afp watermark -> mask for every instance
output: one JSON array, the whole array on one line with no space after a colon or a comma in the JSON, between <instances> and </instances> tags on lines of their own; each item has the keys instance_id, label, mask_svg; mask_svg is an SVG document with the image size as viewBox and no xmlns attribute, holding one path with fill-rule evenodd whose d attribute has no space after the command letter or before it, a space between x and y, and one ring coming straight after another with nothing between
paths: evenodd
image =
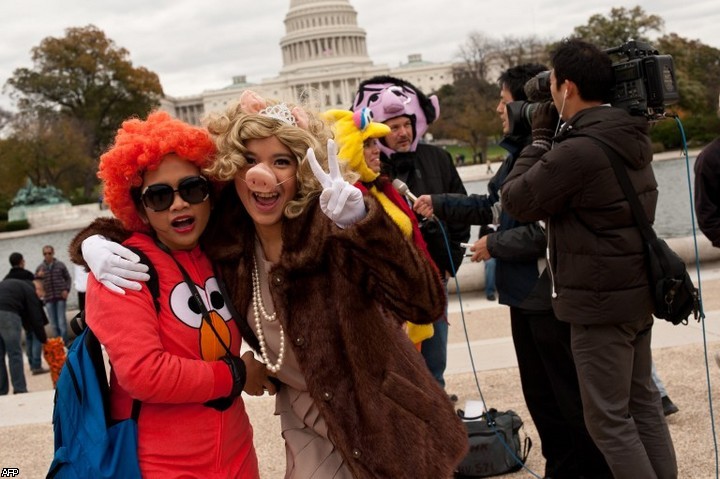
<instances>
[{"instance_id":1,"label":"afp watermark","mask_svg":"<svg viewBox=\"0 0 720 479\"><path fill-rule=\"evenodd\" d=\"M18 477L20 473L20 472L19 468L5 467L4 466L0 472L0 477Z\"/></svg>"}]
</instances>

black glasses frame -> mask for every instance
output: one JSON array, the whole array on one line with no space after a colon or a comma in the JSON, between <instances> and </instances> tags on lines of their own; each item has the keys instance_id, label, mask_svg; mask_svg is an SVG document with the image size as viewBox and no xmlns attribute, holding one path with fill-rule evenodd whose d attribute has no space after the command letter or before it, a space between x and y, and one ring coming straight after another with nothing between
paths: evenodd
<instances>
[{"instance_id":1,"label":"black glasses frame","mask_svg":"<svg viewBox=\"0 0 720 479\"><path fill-rule=\"evenodd\" d=\"M156 212L164 211L170 208L174 201L174 196L177 192L183 200L190 204L199 204L207 200L209 196L210 189L208 180L202 176L192 176L179 181L177 189L167 184L155 184L147 186L142 192L141 196L141 200L144 206Z\"/></svg>"}]
</instances>

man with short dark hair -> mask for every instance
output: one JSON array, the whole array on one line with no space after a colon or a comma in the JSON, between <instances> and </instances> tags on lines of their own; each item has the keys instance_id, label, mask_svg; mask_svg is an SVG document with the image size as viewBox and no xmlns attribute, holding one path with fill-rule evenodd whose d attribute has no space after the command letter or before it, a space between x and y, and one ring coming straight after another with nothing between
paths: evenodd
<instances>
[{"instance_id":1,"label":"man with short dark hair","mask_svg":"<svg viewBox=\"0 0 720 479\"><path fill-rule=\"evenodd\" d=\"M27 389L23 366L21 339L21 330L23 326L32 330L38 341L45 343L47 339L43 324L44 315L41 302L32 283L26 280L12 279L5 279L0 282L0 357L2 361L0 365L0 395L6 395L9 391L8 370L5 363L5 356L8 355L9 376L12 383L14 394L26 393Z\"/></svg>"},{"instance_id":2,"label":"man with short dark hair","mask_svg":"<svg viewBox=\"0 0 720 479\"><path fill-rule=\"evenodd\" d=\"M589 433L604 456L615 478L652 478L667 479L677 477L676 457L657 389L651 378L652 301L646 266L645 247L634 217L601 143L607 145L622 162L650 221L654 219L657 196L657 186L651 165L652 151L646 119L608 105L614 85L614 73L610 57L595 46L580 40L568 40L561 43L552 56L550 87L553 102L538 106L532 120L532 144L524 149L502 187L501 195L503 208L516 218L526 221L546 220L550 279L552 283L553 308L558 319L570 323L571 345L579 382L585 420ZM557 135L558 113L564 124Z\"/></svg>"},{"instance_id":3,"label":"man with short dark hair","mask_svg":"<svg viewBox=\"0 0 720 479\"><path fill-rule=\"evenodd\" d=\"M25 341L26 351L31 371L33 375L48 373L49 369L42 367L42 343L36 338L32 328L25 328L26 337ZM10 270L4 279L19 279L31 282L34 280L34 274L25 269L25 261L23 255L17 252L12 252L9 258L11 266ZM48 324L47 317L43 313L43 325ZM25 326L27 321L22 321Z\"/></svg>"},{"instance_id":4,"label":"man with short dark hair","mask_svg":"<svg viewBox=\"0 0 720 479\"><path fill-rule=\"evenodd\" d=\"M11 265L11 269L5 277L4 279L20 279L30 281L34 280L34 274L31 272L25 269L25 261L22 254L17 252L13 252L9 257L9 261Z\"/></svg>"},{"instance_id":5,"label":"man with short dark hair","mask_svg":"<svg viewBox=\"0 0 720 479\"><path fill-rule=\"evenodd\" d=\"M498 218L493 219L493 207L499 200L501 185L513 167L522 149L532 141L529 125L521 125L515 120L510 122L508 104L528 100L524 87L527 82L548 68L538 64L522 64L505 70L499 77L500 97L496 110L502 122L504 136L500 144L509 153L489 183L487 194L460 195L456 194L421 195L415 204L415 210L425 215L434 214L441 218L468 224L500 223L496 231L489 228L471 247L473 261L496 261L496 285L500 303L509 306L511 330L524 398L541 440L542 453L546 460L544 476L556 479L585 477L597 479L612 477L602 455L590 438L584 422L579 387L570 345L570 325L557 320L552 309L550 279L545 263L546 237L542 226L535 222L519 221L505 211L501 211Z\"/></svg>"}]
</instances>

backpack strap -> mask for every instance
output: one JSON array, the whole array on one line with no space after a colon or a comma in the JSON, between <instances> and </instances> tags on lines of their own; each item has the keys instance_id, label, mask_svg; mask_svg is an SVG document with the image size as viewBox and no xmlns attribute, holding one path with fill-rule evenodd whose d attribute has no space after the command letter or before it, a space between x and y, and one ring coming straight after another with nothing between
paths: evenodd
<instances>
[{"instance_id":1,"label":"backpack strap","mask_svg":"<svg viewBox=\"0 0 720 479\"><path fill-rule=\"evenodd\" d=\"M160 306L159 297L160 295L159 280L157 272L152 262L146 254L141 250L133 246L124 246L139 256L140 260L140 263L147 265L149 267L147 274L151 277L146 283L153 299L154 305L157 312L160 312Z\"/></svg>"},{"instance_id":2,"label":"backpack strap","mask_svg":"<svg viewBox=\"0 0 720 479\"><path fill-rule=\"evenodd\" d=\"M637 193L630 180L624 165L617 152L603 141L595 137L587 136L602 148L610 162L616 177L630 205L634 217L643 237L647 243L652 244L658 239L649 222L646 214L639 201Z\"/></svg>"}]
</instances>

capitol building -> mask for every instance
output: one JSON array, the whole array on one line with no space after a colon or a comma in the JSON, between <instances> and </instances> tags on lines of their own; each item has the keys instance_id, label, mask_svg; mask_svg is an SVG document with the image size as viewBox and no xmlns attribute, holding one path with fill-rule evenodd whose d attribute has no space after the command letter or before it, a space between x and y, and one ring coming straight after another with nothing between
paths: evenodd
<instances>
[{"instance_id":1,"label":"capitol building","mask_svg":"<svg viewBox=\"0 0 720 479\"><path fill-rule=\"evenodd\" d=\"M434 63L424 62L418 53L409 55L406 63L395 68L373 64L367 53L365 30L357 25L357 13L348 0L290 0L290 5L284 21L286 32L280 42L283 65L277 76L263 80L259 83L248 83L244 74L233 77L230 86L216 90L207 90L195 95L179 97L166 96L162 101L161 108L178 118L189 123L198 124L204 115L223 110L235 101L243 90L251 89L266 97L304 100L309 94L320 109L349 108L360 82L378 75L390 75L410 82L427 94L453 82L453 63Z\"/></svg>"}]
</instances>

